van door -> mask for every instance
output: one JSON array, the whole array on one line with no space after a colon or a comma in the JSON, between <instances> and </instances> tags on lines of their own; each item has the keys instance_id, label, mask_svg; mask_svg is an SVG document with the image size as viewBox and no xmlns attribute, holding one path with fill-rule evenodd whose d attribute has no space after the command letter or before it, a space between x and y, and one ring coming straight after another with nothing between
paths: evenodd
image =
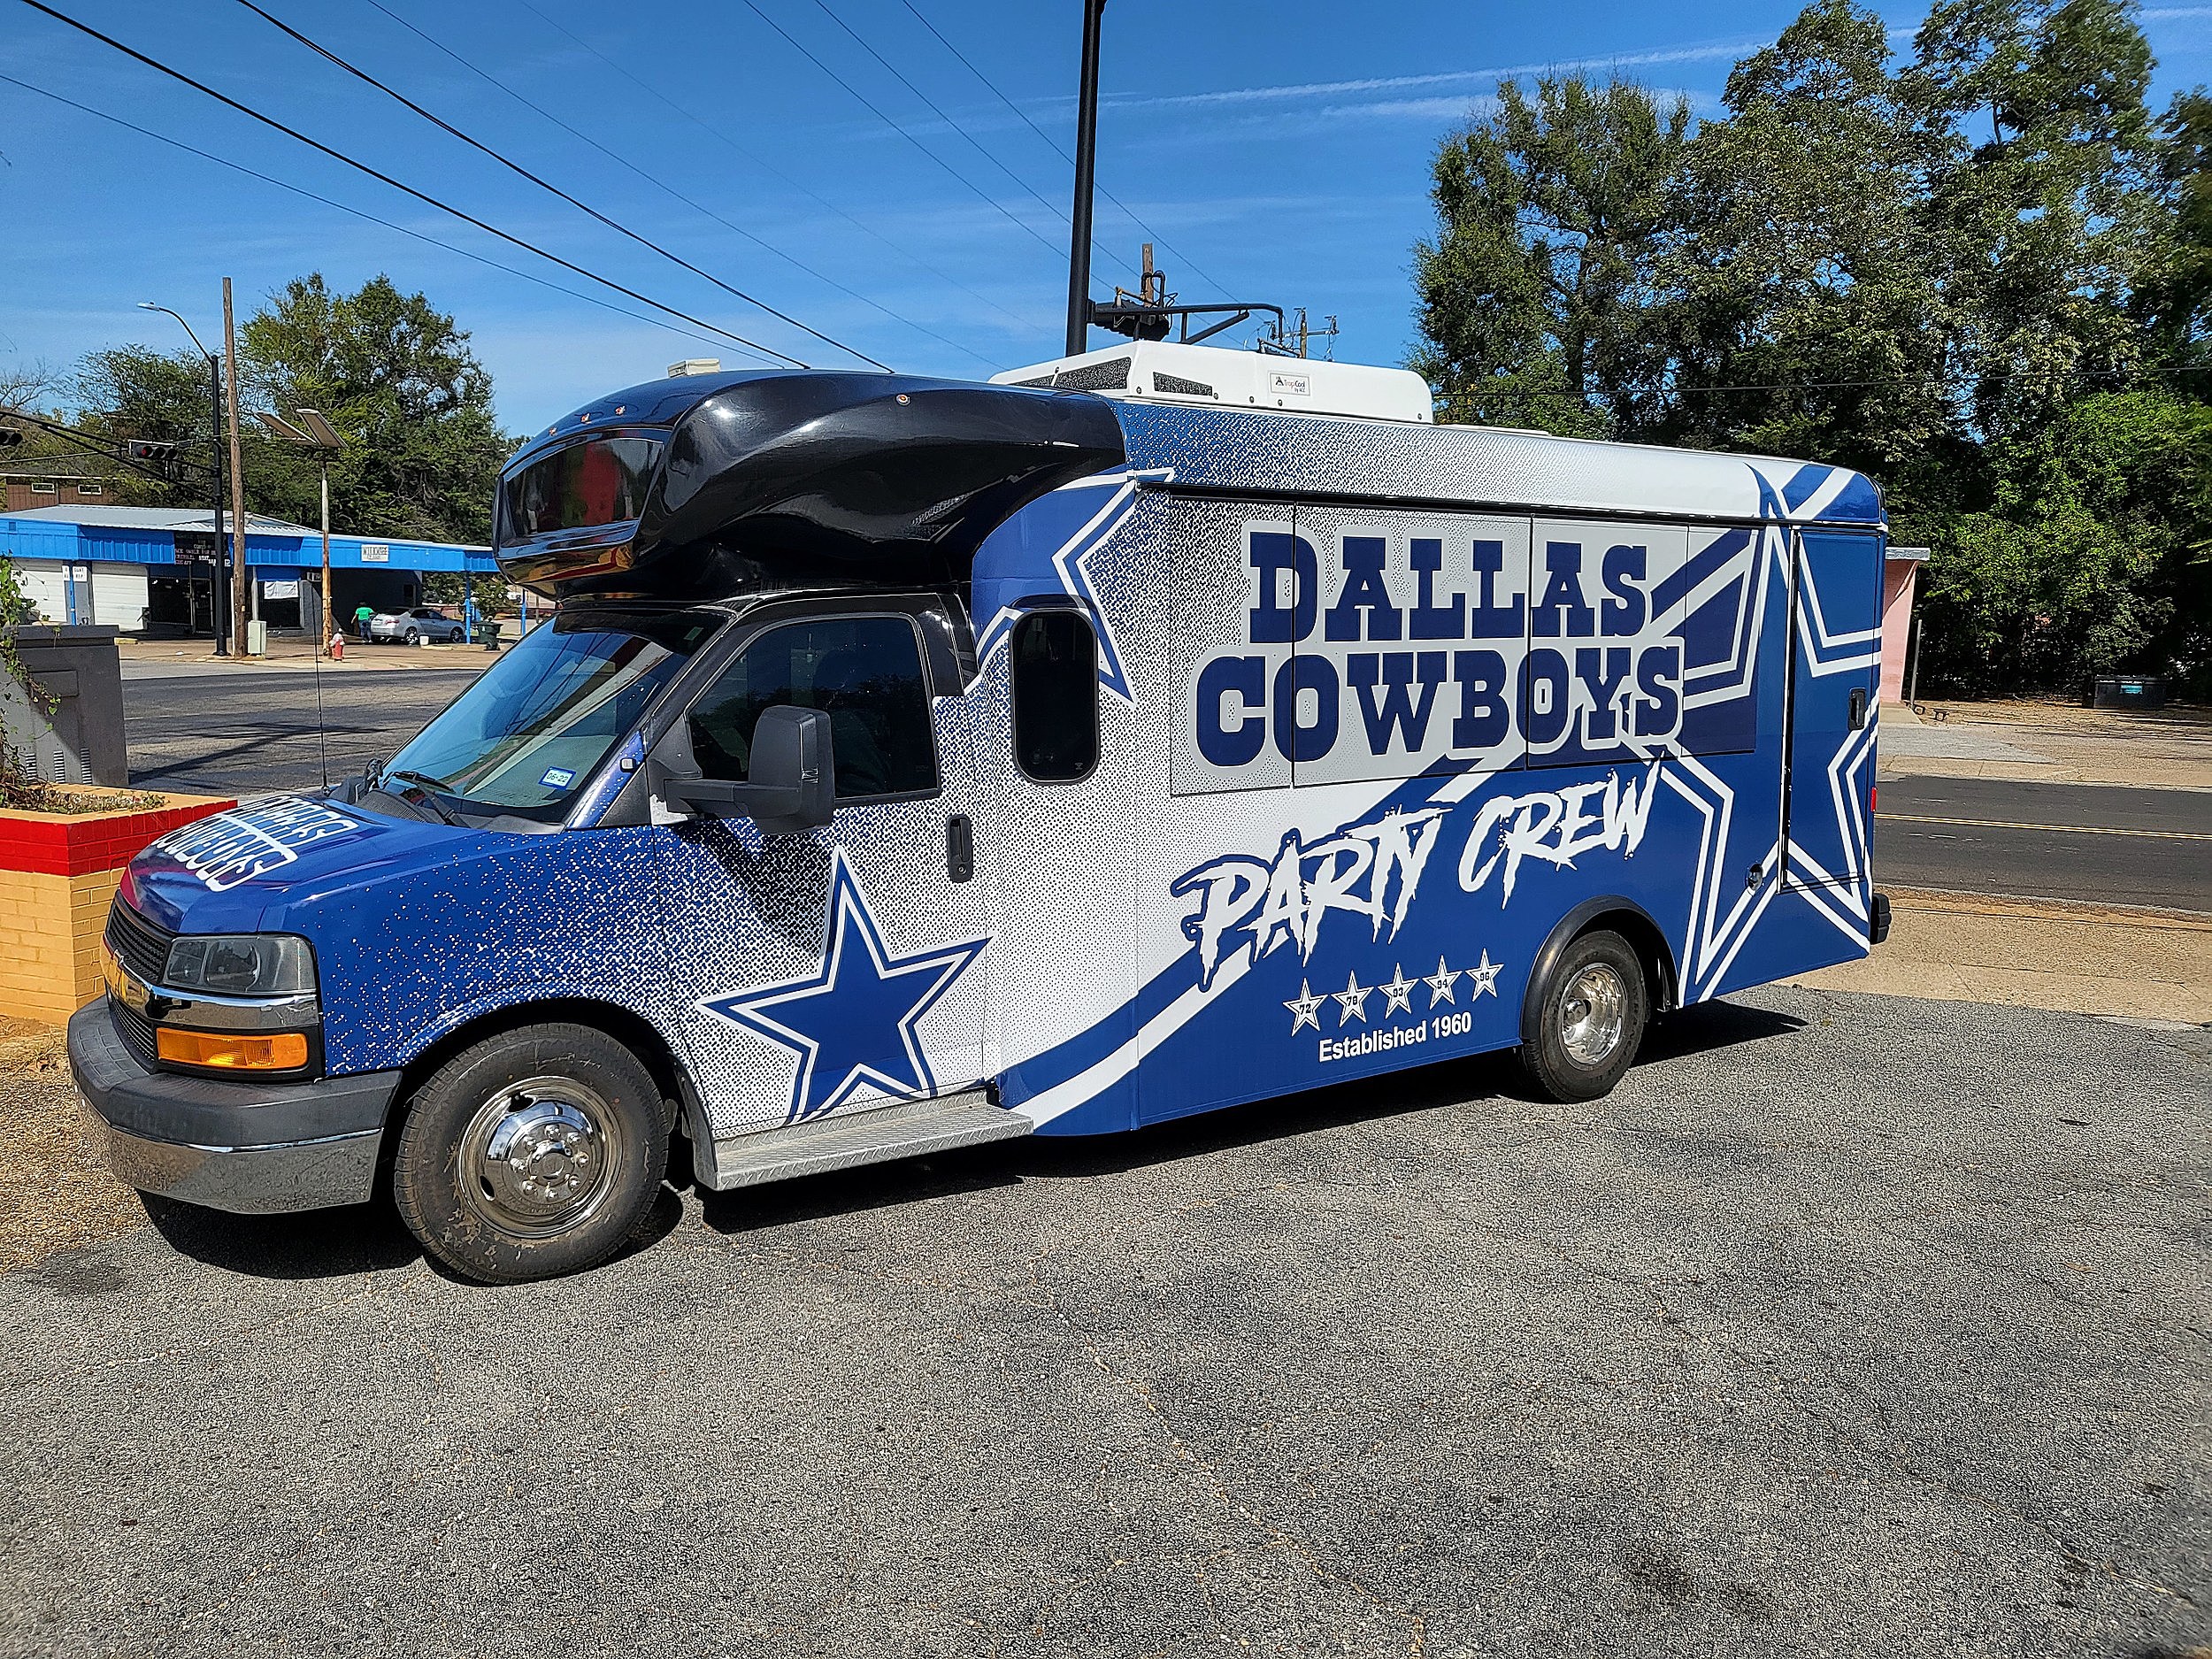
<instances>
[{"instance_id":1,"label":"van door","mask_svg":"<svg viewBox=\"0 0 2212 1659\"><path fill-rule=\"evenodd\" d=\"M686 714L694 756L706 776L743 781L752 728L764 709L784 704L829 714L837 810L826 828L765 835L749 819L692 819L674 826L665 878L673 971L685 979L682 1034L715 1139L894 1102L958 1092L980 1079L993 932L987 884L972 882L961 831L975 813L972 785L938 699L959 693L942 628L923 602L798 610L763 617Z\"/></svg>"},{"instance_id":2,"label":"van door","mask_svg":"<svg viewBox=\"0 0 2212 1659\"><path fill-rule=\"evenodd\" d=\"M1785 783L1786 883L1797 889L1850 887L1864 879L1870 828L1867 797L1874 777L1875 706L1878 676L1882 540L1878 534L1805 530L1795 536L1787 766Z\"/></svg>"}]
</instances>

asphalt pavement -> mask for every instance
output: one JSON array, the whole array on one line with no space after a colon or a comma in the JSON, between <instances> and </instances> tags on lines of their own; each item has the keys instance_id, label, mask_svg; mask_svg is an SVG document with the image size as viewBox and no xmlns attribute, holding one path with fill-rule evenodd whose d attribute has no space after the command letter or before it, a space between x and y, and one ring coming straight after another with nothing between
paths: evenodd
<instances>
[{"instance_id":1,"label":"asphalt pavement","mask_svg":"<svg viewBox=\"0 0 2212 1659\"><path fill-rule=\"evenodd\" d=\"M481 672L487 659L478 656L465 665L372 671L240 670L189 675L142 676L124 681L125 719L134 785L191 793L240 795L305 787L359 772L369 760L388 757Z\"/></svg>"},{"instance_id":2,"label":"asphalt pavement","mask_svg":"<svg viewBox=\"0 0 2212 1659\"><path fill-rule=\"evenodd\" d=\"M442 1278L381 1212L253 1221L159 1206L150 1226L0 1279L0 1649L11 1654L234 1653L1071 1655L1110 1654L2180 1655L2212 1640L2212 1417L2203 1194L2212 1036L2025 1010L1770 988L1675 1018L1613 1097L1581 1107L1530 1103L1502 1060L1452 1064L1091 1142L1023 1141L716 1200L666 1199L657 1241L595 1272L539 1286L483 1290Z\"/></svg>"},{"instance_id":3,"label":"asphalt pavement","mask_svg":"<svg viewBox=\"0 0 2212 1659\"><path fill-rule=\"evenodd\" d=\"M2049 782L1908 775L1879 784L1873 862L1878 885L2212 912L2212 792Z\"/></svg>"}]
</instances>

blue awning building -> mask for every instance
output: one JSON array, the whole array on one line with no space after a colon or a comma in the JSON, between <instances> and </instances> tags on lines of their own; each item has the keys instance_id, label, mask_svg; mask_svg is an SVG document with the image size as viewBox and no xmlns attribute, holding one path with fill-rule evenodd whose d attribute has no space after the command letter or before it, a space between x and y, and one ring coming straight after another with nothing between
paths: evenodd
<instances>
[{"instance_id":1,"label":"blue awning building","mask_svg":"<svg viewBox=\"0 0 2212 1659\"><path fill-rule=\"evenodd\" d=\"M215 524L210 511L72 503L0 516L0 556L13 563L20 587L43 618L53 622L111 624L129 633L177 635L210 633L213 618ZM391 611L424 602L424 577L438 572L485 575L496 571L488 547L333 533L330 541L333 611L343 618L362 604ZM250 513L245 520L250 611L276 631L322 629L320 533L310 527Z\"/></svg>"}]
</instances>

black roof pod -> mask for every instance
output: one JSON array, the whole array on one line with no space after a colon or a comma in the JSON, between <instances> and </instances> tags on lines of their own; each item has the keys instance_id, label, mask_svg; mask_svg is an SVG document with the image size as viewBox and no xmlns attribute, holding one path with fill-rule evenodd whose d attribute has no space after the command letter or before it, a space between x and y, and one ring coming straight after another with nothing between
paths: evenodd
<instances>
[{"instance_id":1,"label":"black roof pod","mask_svg":"<svg viewBox=\"0 0 2212 1659\"><path fill-rule=\"evenodd\" d=\"M736 373L652 383L613 395L560 422L508 463L509 475L567 442L595 434L668 422L668 440L626 552L580 558L555 552L540 539L495 549L508 575L560 595L695 600L795 588L964 586L976 549L991 530L1024 505L1063 484L1124 461L1123 436L1110 404L1091 396L874 373L806 371Z\"/></svg>"}]
</instances>

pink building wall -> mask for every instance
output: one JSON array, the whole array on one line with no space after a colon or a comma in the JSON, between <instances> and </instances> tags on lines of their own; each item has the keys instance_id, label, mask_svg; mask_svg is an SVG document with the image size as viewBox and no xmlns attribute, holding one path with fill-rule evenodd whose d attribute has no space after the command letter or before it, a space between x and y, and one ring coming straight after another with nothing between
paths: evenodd
<instances>
[{"instance_id":1,"label":"pink building wall","mask_svg":"<svg viewBox=\"0 0 2212 1659\"><path fill-rule=\"evenodd\" d=\"M1881 667L1878 701L1894 703L1902 703L1917 571L1929 554L1926 549L1892 547L1886 554L1881 624Z\"/></svg>"}]
</instances>

